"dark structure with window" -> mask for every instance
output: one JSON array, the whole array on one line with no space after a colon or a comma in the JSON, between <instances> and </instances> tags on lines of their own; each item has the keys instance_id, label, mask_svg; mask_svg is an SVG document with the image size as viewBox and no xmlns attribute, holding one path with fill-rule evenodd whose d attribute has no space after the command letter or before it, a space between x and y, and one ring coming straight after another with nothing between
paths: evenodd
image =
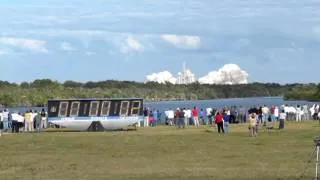
<instances>
[{"instance_id":1,"label":"dark structure with window","mask_svg":"<svg viewBox=\"0 0 320 180\"><path fill-rule=\"evenodd\" d=\"M143 105L143 99L67 99L63 100L48 100L48 116L51 117L90 117L111 116L138 116L142 115L143 111L142 109Z\"/></svg>"},{"instance_id":2,"label":"dark structure with window","mask_svg":"<svg viewBox=\"0 0 320 180\"><path fill-rule=\"evenodd\" d=\"M50 100L48 102L48 122L58 126L65 127L77 130L98 131L103 131L107 129L125 129L131 126L136 126L139 121L143 120L143 99L134 98L112 99L101 98L99 99L72 99Z\"/></svg>"}]
</instances>

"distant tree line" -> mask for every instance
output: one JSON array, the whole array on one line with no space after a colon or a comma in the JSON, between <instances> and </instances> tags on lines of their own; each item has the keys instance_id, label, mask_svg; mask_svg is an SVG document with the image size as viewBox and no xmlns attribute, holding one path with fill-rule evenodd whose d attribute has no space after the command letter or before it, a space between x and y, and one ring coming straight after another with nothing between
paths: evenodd
<instances>
[{"instance_id":1,"label":"distant tree line","mask_svg":"<svg viewBox=\"0 0 320 180\"><path fill-rule=\"evenodd\" d=\"M284 98L288 100L299 100L316 101L320 101L320 82L319 84L315 84L299 85L289 89L285 94Z\"/></svg>"},{"instance_id":2,"label":"distant tree line","mask_svg":"<svg viewBox=\"0 0 320 180\"><path fill-rule=\"evenodd\" d=\"M32 82L23 82L20 84L12 83L5 81L0 81L0 104L11 107L22 106L42 106L46 104L48 99L71 98L84 98L103 97L107 98L128 97L140 97L150 101L167 100L201 100L206 99L229 98L251 97L268 96L283 96L287 99L295 99L320 100L320 85L312 84L292 84L282 85L274 83L254 83L243 85L208 85L196 83L185 85L174 85L170 83L162 84L151 82L144 83L129 81L122 81L110 80L94 82L88 82L84 83L72 81L67 81L63 83L48 79L40 79Z\"/></svg>"}]
</instances>

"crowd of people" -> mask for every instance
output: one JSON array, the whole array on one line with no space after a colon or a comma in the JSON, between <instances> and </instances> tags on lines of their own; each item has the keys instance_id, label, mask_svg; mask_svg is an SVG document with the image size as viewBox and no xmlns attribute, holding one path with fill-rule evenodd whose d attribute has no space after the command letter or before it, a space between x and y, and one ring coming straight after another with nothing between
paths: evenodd
<instances>
[{"instance_id":1,"label":"crowd of people","mask_svg":"<svg viewBox=\"0 0 320 180\"><path fill-rule=\"evenodd\" d=\"M197 128L201 125L207 125L217 127L219 133L229 133L229 123L249 123L250 136L255 136L259 125L271 128L274 122L279 122L279 129L283 129L285 120L293 120L299 122L312 119L316 120L320 120L320 114L319 112L320 108L319 104L315 104L312 106L304 105L288 106L290 105L274 106L276 105L268 106L267 105L247 108L242 106L238 107L234 106L221 108L200 108L196 107L190 108L176 108L175 110L171 109L161 112L155 109L144 108L143 112L144 120L138 123L138 127L141 127L141 122L144 127L155 126L161 124L165 124L169 126L174 126L180 128L185 128L188 126L193 126ZM7 132L11 131L12 133L41 131L41 129L46 128L48 124L47 117L47 112L43 109L39 112L31 110L24 112L26 113L10 112L6 109L0 111L0 136L3 131Z\"/></svg>"},{"instance_id":2,"label":"crowd of people","mask_svg":"<svg viewBox=\"0 0 320 180\"><path fill-rule=\"evenodd\" d=\"M144 110L144 118L143 125L144 127L155 126L158 124L163 124L163 117L165 125L174 126L180 128L184 128L191 125L191 126L198 127L201 125L208 125L217 127L219 133L227 133L229 130L229 123L248 123L251 136L255 136L259 125L268 128L273 128L274 122L279 122L279 129L283 129L286 120L299 122L312 119L316 120L320 120L319 105L315 103L313 106L303 105L290 106L288 105L276 106L274 105L270 106L264 105L265 106L247 108L245 107L238 107L234 106L221 108L205 108L199 109L198 107L188 108L178 108L175 110L171 109L167 110L162 113L158 110L146 108ZM141 126L140 122L137 126Z\"/></svg>"},{"instance_id":3,"label":"crowd of people","mask_svg":"<svg viewBox=\"0 0 320 180\"><path fill-rule=\"evenodd\" d=\"M10 132L14 133L25 132L33 132L35 131L40 132L42 128L47 128L48 121L47 120L47 113L43 108L40 112L31 110L24 112L26 113L16 112L15 111L11 112L5 108L4 110L0 111L0 137L2 134L2 132Z\"/></svg>"}]
</instances>

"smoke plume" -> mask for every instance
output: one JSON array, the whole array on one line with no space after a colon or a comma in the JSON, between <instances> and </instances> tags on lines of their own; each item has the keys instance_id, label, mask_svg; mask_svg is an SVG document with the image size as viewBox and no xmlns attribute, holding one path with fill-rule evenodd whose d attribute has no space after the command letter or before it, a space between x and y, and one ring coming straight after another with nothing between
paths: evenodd
<instances>
[{"instance_id":1,"label":"smoke plume","mask_svg":"<svg viewBox=\"0 0 320 180\"><path fill-rule=\"evenodd\" d=\"M177 79L168 71L162 71L164 72L154 73L152 74L147 76L147 81L151 81L160 83L164 83L169 82L173 84L176 84Z\"/></svg>"},{"instance_id":2,"label":"smoke plume","mask_svg":"<svg viewBox=\"0 0 320 180\"><path fill-rule=\"evenodd\" d=\"M234 64L226 64L221 68L215 71L212 71L203 77L199 78L198 81L201 84L231 84L229 85L238 84L247 84L248 82L248 73L240 68L238 65ZM169 82L173 84L185 83L186 84L193 82L192 80L188 81L178 82L178 78L181 81L182 76L185 79L190 79L191 75L194 75L189 68L186 72L182 73L178 73L178 77L174 77L169 71L165 71L157 73L153 73L153 74L147 76L147 81L151 81L160 83L164 83Z\"/></svg>"},{"instance_id":3,"label":"smoke plume","mask_svg":"<svg viewBox=\"0 0 320 180\"><path fill-rule=\"evenodd\" d=\"M216 71L209 72L206 76L199 78L199 83L204 84L247 84L248 82L248 76L249 76L247 72L241 69L238 65L234 64L227 64L223 66L223 67Z\"/></svg>"}]
</instances>

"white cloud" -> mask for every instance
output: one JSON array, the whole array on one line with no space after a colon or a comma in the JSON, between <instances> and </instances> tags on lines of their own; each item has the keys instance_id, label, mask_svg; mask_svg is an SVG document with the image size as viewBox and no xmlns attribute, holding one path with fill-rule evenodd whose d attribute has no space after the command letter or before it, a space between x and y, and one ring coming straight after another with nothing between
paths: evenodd
<instances>
[{"instance_id":1,"label":"white cloud","mask_svg":"<svg viewBox=\"0 0 320 180\"><path fill-rule=\"evenodd\" d=\"M201 44L201 38L198 36L182 36L170 34L165 34L161 36L161 39L170 43L176 46L180 47L182 46L187 47L191 47L196 48L200 46Z\"/></svg>"},{"instance_id":2,"label":"white cloud","mask_svg":"<svg viewBox=\"0 0 320 180\"><path fill-rule=\"evenodd\" d=\"M92 56L96 54L95 52L91 52L89 51L85 53L87 56Z\"/></svg>"},{"instance_id":3,"label":"white cloud","mask_svg":"<svg viewBox=\"0 0 320 180\"><path fill-rule=\"evenodd\" d=\"M131 36L128 36L126 40L125 39L125 43L122 44L121 48L121 52L125 54L126 54L132 51L141 52L145 51L144 50L144 46L135 38Z\"/></svg>"},{"instance_id":4,"label":"white cloud","mask_svg":"<svg viewBox=\"0 0 320 180\"><path fill-rule=\"evenodd\" d=\"M61 42L61 49L65 51L75 51L77 50L73 47L72 46L71 44L67 42L63 42L62 44Z\"/></svg>"},{"instance_id":5,"label":"white cloud","mask_svg":"<svg viewBox=\"0 0 320 180\"><path fill-rule=\"evenodd\" d=\"M43 53L48 52L48 51L45 46L47 43L46 41L31 39L20 38L6 37L0 37L0 44L2 44L17 47L25 49L28 49L34 52L39 52Z\"/></svg>"},{"instance_id":6,"label":"white cloud","mask_svg":"<svg viewBox=\"0 0 320 180\"><path fill-rule=\"evenodd\" d=\"M314 32L318 39L320 39L320 25L317 26L313 28L313 32Z\"/></svg>"},{"instance_id":7,"label":"white cloud","mask_svg":"<svg viewBox=\"0 0 320 180\"><path fill-rule=\"evenodd\" d=\"M216 71L209 72L206 76L199 78L199 83L204 84L247 84L248 82L248 76L249 76L247 72L241 69L238 65L234 64L227 64L223 66L223 67Z\"/></svg>"},{"instance_id":8,"label":"white cloud","mask_svg":"<svg viewBox=\"0 0 320 180\"><path fill-rule=\"evenodd\" d=\"M0 56L8 55L10 52L11 51L4 49L6 50L0 50Z\"/></svg>"},{"instance_id":9,"label":"white cloud","mask_svg":"<svg viewBox=\"0 0 320 180\"><path fill-rule=\"evenodd\" d=\"M154 73L153 73L149 75L147 75L147 81L162 83L171 82L169 83L176 84L177 80L169 71L162 71L164 72Z\"/></svg>"}]
</instances>

